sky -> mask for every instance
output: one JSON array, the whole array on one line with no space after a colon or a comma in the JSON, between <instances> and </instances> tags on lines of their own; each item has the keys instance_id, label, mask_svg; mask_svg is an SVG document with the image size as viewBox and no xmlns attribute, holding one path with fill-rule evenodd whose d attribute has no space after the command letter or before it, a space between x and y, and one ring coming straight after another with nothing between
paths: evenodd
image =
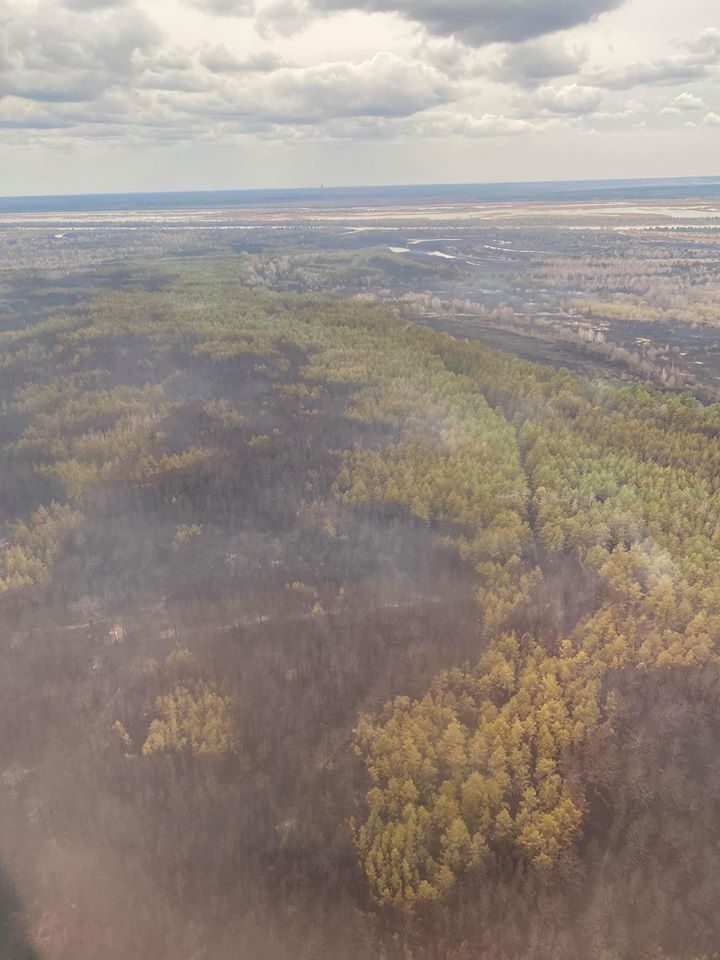
<instances>
[{"instance_id":1,"label":"sky","mask_svg":"<svg viewBox=\"0 0 720 960\"><path fill-rule=\"evenodd\" d=\"M720 4L713 0L395 0L0 0L0 195L429 183L720 175Z\"/></svg>"}]
</instances>

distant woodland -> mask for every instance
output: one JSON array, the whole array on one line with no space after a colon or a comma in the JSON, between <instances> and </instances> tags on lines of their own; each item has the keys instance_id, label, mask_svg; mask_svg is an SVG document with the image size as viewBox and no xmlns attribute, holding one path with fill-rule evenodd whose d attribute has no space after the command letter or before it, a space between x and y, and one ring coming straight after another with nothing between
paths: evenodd
<instances>
[{"instance_id":1,"label":"distant woodland","mask_svg":"<svg viewBox=\"0 0 720 960\"><path fill-rule=\"evenodd\" d=\"M240 270L226 256L175 257L131 268L125 280L36 316L4 315L0 349L0 957L30 960L714 960L720 939L720 407L660 382L610 382L535 363L413 323L407 303L373 303L320 291L282 292ZM577 317L597 317L603 308L576 300Z\"/></svg>"}]
</instances>

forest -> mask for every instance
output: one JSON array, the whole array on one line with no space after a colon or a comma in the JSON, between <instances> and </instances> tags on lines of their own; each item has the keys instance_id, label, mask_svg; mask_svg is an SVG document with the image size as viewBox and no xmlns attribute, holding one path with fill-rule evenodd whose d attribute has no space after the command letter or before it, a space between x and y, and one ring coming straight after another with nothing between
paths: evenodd
<instances>
[{"instance_id":1,"label":"forest","mask_svg":"<svg viewBox=\"0 0 720 960\"><path fill-rule=\"evenodd\" d=\"M693 384L644 375L591 376L435 330L404 295L364 297L335 289L289 289L260 265L224 251L170 252L153 259L35 279L4 277L0 363L0 956L13 960L572 960L714 960L720 948L720 404ZM576 317L634 319L596 304L591 293L572 302ZM441 267L418 265L420 286ZM655 322L674 307L657 296ZM38 309L19 309L12 288Z\"/></svg>"}]
</instances>

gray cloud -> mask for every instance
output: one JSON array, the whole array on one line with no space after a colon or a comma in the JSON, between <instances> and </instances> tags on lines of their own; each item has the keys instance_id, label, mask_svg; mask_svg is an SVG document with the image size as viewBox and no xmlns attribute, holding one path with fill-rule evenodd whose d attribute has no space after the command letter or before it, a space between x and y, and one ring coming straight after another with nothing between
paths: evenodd
<instances>
[{"instance_id":1,"label":"gray cloud","mask_svg":"<svg viewBox=\"0 0 720 960\"><path fill-rule=\"evenodd\" d=\"M313 17L306 0L277 0L261 10L256 18L255 25L260 35L267 38L276 36L287 37L301 31Z\"/></svg>"},{"instance_id":2,"label":"gray cloud","mask_svg":"<svg viewBox=\"0 0 720 960\"><path fill-rule=\"evenodd\" d=\"M449 102L453 91L444 75L424 64L381 53L362 64L338 63L306 68L283 67L271 73L212 73L195 65L183 71L162 68L163 57L155 65L149 62L131 86L114 88L88 103L49 105L15 99L0 101L0 124L13 129L71 131L73 136L94 139L133 138L163 142L193 140L202 137L221 142L250 133L268 139L347 138L386 139L403 131L403 122L423 111Z\"/></svg>"},{"instance_id":3,"label":"gray cloud","mask_svg":"<svg viewBox=\"0 0 720 960\"><path fill-rule=\"evenodd\" d=\"M720 29L716 28L708 28L694 41L687 45L687 48L691 54L703 62L710 63L717 63L720 58Z\"/></svg>"},{"instance_id":4,"label":"gray cloud","mask_svg":"<svg viewBox=\"0 0 720 960\"><path fill-rule=\"evenodd\" d=\"M222 91L224 81L236 80L241 76L273 74L281 70L284 65L280 58L271 53L258 54L244 58L235 57L223 44L201 51L195 56L185 50L146 58L143 63L138 63L138 74L134 84L137 89L161 90L188 94L209 91Z\"/></svg>"},{"instance_id":5,"label":"gray cloud","mask_svg":"<svg viewBox=\"0 0 720 960\"><path fill-rule=\"evenodd\" d=\"M129 6L132 0L62 0L62 6L70 10L85 11L95 11L100 10L115 9Z\"/></svg>"},{"instance_id":6,"label":"gray cloud","mask_svg":"<svg viewBox=\"0 0 720 960\"><path fill-rule=\"evenodd\" d=\"M254 0L185 0L187 5L200 10L210 15L230 16L249 17L254 15L256 9Z\"/></svg>"},{"instance_id":7,"label":"gray cloud","mask_svg":"<svg viewBox=\"0 0 720 960\"><path fill-rule=\"evenodd\" d=\"M415 54L418 59L433 66L449 76L459 79L465 79L484 71L478 62L479 56L478 52L452 37L429 37L424 34L415 48Z\"/></svg>"},{"instance_id":8,"label":"gray cloud","mask_svg":"<svg viewBox=\"0 0 720 960\"><path fill-rule=\"evenodd\" d=\"M671 86L682 83L700 80L708 76L720 63L720 30L713 28L705 30L695 41L684 45L681 52L674 55L641 62L630 63L620 68L598 72L589 78L589 82L611 89L619 90L630 89L637 86Z\"/></svg>"},{"instance_id":9,"label":"gray cloud","mask_svg":"<svg viewBox=\"0 0 720 960\"><path fill-rule=\"evenodd\" d=\"M224 45L219 45L201 52L200 63L209 71L216 74L263 73L270 73L279 69L284 65L280 57L270 51L259 53L247 58L240 58L233 54Z\"/></svg>"},{"instance_id":10,"label":"gray cloud","mask_svg":"<svg viewBox=\"0 0 720 960\"><path fill-rule=\"evenodd\" d=\"M136 82L137 89L164 90L186 93L195 93L214 88L211 81L199 76L197 72L189 70L165 70L153 67L149 67L139 76Z\"/></svg>"},{"instance_id":11,"label":"gray cloud","mask_svg":"<svg viewBox=\"0 0 720 960\"><path fill-rule=\"evenodd\" d=\"M512 83L525 88L533 88L558 77L576 74L586 58L586 51L568 48L564 42L554 37L544 37L509 47L492 72L493 77L503 82Z\"/></svg>"},{"instance_id":12,"label":"gray cloud","mask_svg":"<svg viewBox=\"0 0 720 960\"><path fill-rule=\"evenodd\" d=\"M469 44L478 46L499 41L519 42L572 27L590 21L602 13L619 7L625 0L498 0L311 0L312 6L322 12L353 9L371 12L392 12L421 25L434 35L454 36Z\"/></svg>"},{"instance_id":13,"label":"gray cloud","mask_svg":"<svg viewBox=\"0 0 720 960\"><path fill-rule=\"evenodd\" d=\"M5 15L2 34L4 50L0 65L0 95L10 95L48 102L92 100L112 84L130 78L135 70L135 56L155 50L162 39L159 30L142 12L133 9L105 11L95 15L58 9L47 3L35 8L12 6Z\"/></svg>"},{"instance_id":14,"label":"gray cloud","mask_svg":"<svg viewBox=\"0 0 720 960\"><path fill-rule=\"evenodd\" d=\"M615 90L624 90L639 86L672 86L676 84L701 79L707 75L708 70L707 66L681 55L676 57L664 58L653 61L640 62L629 64L619 69L603 71L594 74L590 79L594 84Z\"/></svg>"}]
</instances>

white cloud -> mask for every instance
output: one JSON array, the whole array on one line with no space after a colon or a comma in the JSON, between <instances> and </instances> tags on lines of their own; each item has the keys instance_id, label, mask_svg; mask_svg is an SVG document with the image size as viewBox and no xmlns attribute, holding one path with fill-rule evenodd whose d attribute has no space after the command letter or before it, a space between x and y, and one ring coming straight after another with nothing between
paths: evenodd
<instances>
[{"instance_id":1,"label":"white cloud","mask_svg":"<svg viewBox=\"0 0 720 960\"><path fill-rule=\"evenodd\" d=\"M685 92L675 97L660 111L665 114L677 113L707 108L702 98L690 93Z\"/></svg>"},{"instance_id":2,"label":"white cloud","mask_svg":"<svg viewBox=\"0 0 720 960\"><path fill-rule=\"evenodd\" d=\"M283 68L239 92L241 108L275 122L300 123L320 122L329 118L370 116L377 117L404 117L449 101L452 96L452 85L437 69L421 63L404 60L393 55L380 53L368 61L356 64L342 62L325 64L307 68Z\"/></svg>"},{"instance_id":3,"label":"white cloud","mask_svg":"<svg viewBox=\"0 0 720 960\"><path fill-rule=\"evenodd\" d=\"M714 112L708 112L704 117L700 124L703 126L720 126L720 115Z\"/></svg>"},{"instance_id":4,"label":"white cloud","mask_svg":"<svg viewBox=\"0 0 720 960\"><path fill-rule=\"evenodd\" d=\"M526 118L510 117L500 114L487 113L479 116L453 111L439 111L417 119L414 123L415 132L424 137L434 137L457 136L478 138L504 137L540 131L547 128L547 122L539 120L533 121Z\"/></svg>"},{"instance_id":5,"label":"white cloud","mask_svg":"<svg viewBox=\"0 0 720 960\"><path fill-rule=\"evenodd\" d=\"M557 88L547 87L539 89L535 96L535 103L542 109L558 114L581 115L596 112L603 100L604 95L603 91L595 87L581 85L574 83Z\"/></svg>"}]
</instances>

